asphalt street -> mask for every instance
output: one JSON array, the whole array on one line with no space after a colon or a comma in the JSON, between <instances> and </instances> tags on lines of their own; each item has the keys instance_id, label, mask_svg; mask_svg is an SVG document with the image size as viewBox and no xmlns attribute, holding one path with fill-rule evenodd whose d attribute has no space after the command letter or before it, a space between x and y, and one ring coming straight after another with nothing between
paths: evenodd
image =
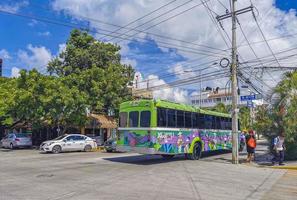
<instances>
[{"instance_id":1,"label":"asphalt street","mask_svg":"<svg viewBox=\"0 0 297 200\"><path fill-rule=\"evenodd\" d=\"M0 150L0 200L41 200L77 199L81 200L90 199L117 199L121 200L130 199L147 199L151 200L156 199L203 199L207 200L216 199L262 199L284 175L286 170L262 168L242 164L233 166L230 162L231 153L207 155L198 161L185 160L183 156L176 157L170 160L163 159L159 156L147 156L135 154L121 153L80 152L55 154L44 154L40 153L36 150Z\"/></svg>"}]
</instances>

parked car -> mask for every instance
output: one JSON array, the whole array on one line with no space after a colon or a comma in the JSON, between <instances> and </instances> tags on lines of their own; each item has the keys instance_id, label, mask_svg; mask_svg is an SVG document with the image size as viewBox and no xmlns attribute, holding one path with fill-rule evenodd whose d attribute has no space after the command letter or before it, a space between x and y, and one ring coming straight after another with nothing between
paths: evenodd
<instances>
[{"instance_id":1,"label":"parked car","mask_svg":"<svg viewBox=\"0 0 297 200\"><path fill-rule=\"evenodd\" d=\"M111 152L116 151L116 139L115 138L111 138L109 139L104 143L104 147L107 152Z\"/></svg>"},{"instance_id":2,"label":"parked car","mask_svg":"<svg viewBox=\"0 0 297 200\"><path fill-rule=\"evenodd\" d=\"M63 135L56 138L55 139L43 142L40 146L40 150L44 152L48 152L57 153L69 151L84 151L88 152L95 148L97 148L97 145L95 141L91 138L84 135L78 134L71 134L67 135Z\"/></svg>"},{"instance_id":3,"label":"parked car","mask_svg":"<svg viewBox=\"0 0 297 200\"><path fill-rule=\"evenodd\" d=\"M1 140L1 144L3 148L8 148L12 149L17 148L31 148L32 146L32 141L31 137L24 133L10 133Z\"/></svg>"}]
</instances>

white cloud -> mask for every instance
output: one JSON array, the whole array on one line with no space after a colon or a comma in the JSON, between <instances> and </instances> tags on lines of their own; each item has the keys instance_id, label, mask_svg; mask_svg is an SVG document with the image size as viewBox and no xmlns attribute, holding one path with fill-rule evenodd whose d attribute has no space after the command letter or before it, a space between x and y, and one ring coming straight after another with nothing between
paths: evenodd
<instances>
[{"instance_id":1,"label":"white cloud","mask_svg":"<svg viewBox=\"0 0 297 200\"><path fill-rule=\"evenodd\" d=\"M29 69L35 68L42 72L45 72L46 67L48 63L52 58L53 56L50 51L43 46L34 46L31 44L29 44L26 51L22 50L19 50L17 54L19 61L27 66L25 67Z\"/></svg>"},{"instance_id":2,"label":"white cloud","mask_svg":"<svg viewBox=\"0 0 297 200\"><path fill-rule=\"evenodd\" d=\"M58 55L66 50L66 44L64 43L60 44L59 45Z\"/></svg>"},{"instance_id":3,"label":"white cloud","mask_svg":"<svg viewBox=\"0 0 297 200\"><path fill-rule=\"evenodd\" d=\"M28 26L34 27L37 23L38 25L38 21L34 19L32 19L28 24Z\"/></svg>"},{"instance_id":4,"label":"white cloud","mask_svg":"<svg viewBox=\"0 0 297 200\"><path fill-rule=\"evenodd\" d=\"M19 77L20 75L20 69L16 67L13 67L11 70L11 77Z\"/></svg>"},{"instance_id":5,"label":"white cloud","mask_svg":"<svg viewBox=\"0 0 297 200\"><path fill-rule=\"evenodd\" d=\"M11 4L9 3L4 4L0 4L0 9L5 11L15 13L19 11L22 7L25 7L29 5L28 1L22 1L20 2Z\"/></svg>"},{"instance_id":6,"label":"white cloud","mask_svg":"<svg viewBox=\"0 0 297 200\"><path fill-rule=\"evenodd\" d=\"M162 86L161 88L153 90L153 97L156 99L170 100L175 102L184 103L188 103L188 93L186 90L177 88L170 88L166 82L158 77L157 75L149 75L146 80L140 72L136 72L135 74L133 84L135 88L137 83L137 88L140 89L153 88L157 86Z\"/></svg>"},{"instance_id":7,"label":"white cloud","mask_svg":"<svg viewBox=\"0 0 297 200\"><path fill-rule=\"evenodd\" d=\"M44 32L38 32L39 37L40 36L44 36L47 37L51 35L52 34L48 31Z\"/></svg>"},{"instance_id":8,"label":"white cloud","mask_svg":"<svg viewBox=\"0 0 297 200\"><path fill-rule=\"evenodd\" d=\"M125 57L121 59L121 63L123 64L130 65L135 68L137 65L137 61L134 59L130 59L126 57Z\"/></svg>"},{"instance_id":9,"label":"white cloud","mask_svg":"<svg viewBox=\"0 0 297 200\"><path fill-rule=\"evenodd\" d=\"M5 59L11 59L11 57L9 53L6 49L1 49L0 52L0 58Z\"/></svg>"},{"instance_id":10,"label":"white cloud","mask_svg":"<svg viewBox=\"0 0 297 200\"><path fill-rule=\"evenodd\" d=\"M82 16L96 19L123 26L136 19L169 2L164 0L154 1L133 0L125 1L109 1L103 0L99 1L93 0L89 1L77 0L55 0L52 7L57 11L61 11L71 16L76 19L82 19ZM205 6L199 6L192 10L152 28L149 32L182 40L192 42L209 46L213 48L226 49L227 47L216 27L208 15ZM275 7L275 0L253 0L254 5L258 11L256 14L261 27L267 39L274 38L296 33L297 19L295 9L288 12L282 11ZM193 69L204 68L200 64L211 61L215 59L219 60L223 57L229 57L231 52L230 50L220 56L220 51L204 47L158 37L150 34L149 38L155 40L164 53L169 51L163 46L182 46L192 48L190 51L196 51L207 54L211 54L215 57L206 57L203 55L187 52L177 49L177 53L187 59L187 61L198 59L193 65ZM254 21L252 13L248 12L240 15L238 18L240 23L250 42L264 41ZM288 37L280 39L269 41L272 50L276 53L284 49L292 48L297 45L297 37ZM202 2L198 0L192 2L169 13L138 28L142 30ZM277 64L272 58L271 53L264 42L252 45L258 57L271 56L267 58L271 61L264 64L268 65L273 65L277 66ZM138 26L155 17L183 3L182 1L177 1L154 14L128 26L131 28ZM254 60L255 57L248 45L239 47L240 61ZM208 6L215 12L221 14L225 14L225 8L217 1L209 1ZM90 21L90 27L97 28L100 34L99 28L105 29L113 31L119 28L108 25L101 24L94 21ZM280 65L293 66L297 64L295 56L288 59L280 59ZM231 38L231 21L227 19L222 22L224 28ZM169 71L178 75L178 71L186 68L181 63L171 67ZM238 45L246 44L244 37L239 28L237 30ZM237 1L237 8L239 9L250 6L250 1ZM119 44L124 46L121 53L127 55L129 50L128 45L129 41L124 41ZM222 88L226 83L227 79L219 79L210 82L213 84L219 84ZM278 59L279 58L295 53L296 50L281 54L277 54ZM118 32L133 35L136 31L131 31L127 33L127 29L123 29ZM274 75L275 79L279 79L281 73ZM166 68L168 70L167 66L159 66L158 70ZM272 78L265 72L264 78ZM258 82L252 78L251 81L260 86ZM131 36L131 39L135 39L140 41L136 36ZM221 1L228 7L228 1ZM147 34L142 34L138 37L144 38ZM161 42L171 43L171 45L165 45ZM97 34L96 36L100 38L104 35ZM118 38L111 41L114 42L118 41ZM183 76L178 76L178 78L186 78ZM226 34L219 28L223 35ZM226 42L229 42L225 35ZM111 37L103 37L109 39ZM213 70L219 70L214 68Z\"/></svg>"}]
</instances>

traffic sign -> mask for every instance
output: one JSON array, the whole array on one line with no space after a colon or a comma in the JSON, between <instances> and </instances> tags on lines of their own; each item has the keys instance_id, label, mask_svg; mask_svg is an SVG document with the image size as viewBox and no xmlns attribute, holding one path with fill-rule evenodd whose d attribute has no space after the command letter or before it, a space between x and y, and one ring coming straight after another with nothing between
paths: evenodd
<instances>
[{"instance_id":1,"label":"traffic sign","mask_svg":"<svg viewBox=\"0 0 297 200\"><path fill-rule=\"evenodd\" d=\"M247 107L252 108L254 107L253 102L252 100L248 100L247 103Z\"/></svg>"},{"instance_id":2,"label":"traffic sign","mask_svg":"<svg viewBox=\"0 0 297 200\"><path fill-rule=\"evenodd\" d=\"M240 100L243 101L256 100L256 94L252 95L240 96Z\"/></svg>"}]
</instances>

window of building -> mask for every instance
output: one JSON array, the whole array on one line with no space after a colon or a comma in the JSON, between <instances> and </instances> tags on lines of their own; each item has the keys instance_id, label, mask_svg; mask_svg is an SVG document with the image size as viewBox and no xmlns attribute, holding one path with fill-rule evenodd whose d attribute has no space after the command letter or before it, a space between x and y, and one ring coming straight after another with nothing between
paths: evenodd
<instances>
[{"instance_id":1,"label":"window of building","mask_svg":"<svg viewBox=\"0 0 297 200\"><path fill-rule=\"evenodd\" d=\"M216 98L216 102L221 102L221 98Z\"/></svg>"},{"instance_id":2,"label":"window of building","mask_svg":"<svg viewBox=\"0 0 297 200\"><path fill-rule=\"evenodd\" d=\"M150 127L151 117L151 112L149 111L142 111L140 117L140 127Z\"/></svg>"},{"instance_id":3,"label":"window of building","mask_svg":"<svg viewBox=\"0 0 297 200\"><path fill-rule=\"evenodd\" d=\"M195 100L190 101L193 103L191 104L195 104Z\"/></svg>"},{"instance_id":4,"label":"window of building","mask_svg":"<svg viewBox=\"0 0 297 200\"><path fill-rule=\"evenodd\" d=\"M166 113L166 109L162 108L158 108L157 111L157 126L160 127L166 127L167 121Z\"/></svg>"},{"instance_id":5,"label":"window of building","mask_svg":"<svg viewBox=\"0 0 297 200\"><path fill-rule=\"evenodd\" d=\"M188 128L192 128L192 118L191 120L192 116L192 113L190 112L185 112L185 127Z\"/></svg>"},{"instance_id":6,"label":"window of building","mask_svg":"<svg viewBox=\"0 0 297 200\"><path fill-rule=\"evenodd\" d=\"M168 109L167 112L167 120L168 124L167 125L168 127L172 127L175 128L176 126L176 110Z\"/></svg>"},{"instance_id":7,"label":"window of building","mask_svg":"<svg viewBox=\"0 0 297 200\"><path fill-rule=\"evenodd\" d=\"M175 113L177 113L177 126L178 128L182 128L185 127L184 112L185 111L179 111L179 110Z\"/></svg>"},{"instance_id":8,"label":"window of building","mask_svg":"<svg viewBox=\"0 0 297 200\"><path fill-rule=\"evenodd\" d=\"M137 111L133 111L129 113L129 127L138 127L139 116L139 112Z\"/></svg>"},{"instance_id":9,"label":"window of building","mask_svg":"<svg viewBox=\"0 0 297 200\"><path fill-rule=\"evenodd\" d=\"M120 127L126 127L127 125L127 112L121 112L119 116L120 116L119 119L119 123Z\"/></svg>"}]
</instances>

